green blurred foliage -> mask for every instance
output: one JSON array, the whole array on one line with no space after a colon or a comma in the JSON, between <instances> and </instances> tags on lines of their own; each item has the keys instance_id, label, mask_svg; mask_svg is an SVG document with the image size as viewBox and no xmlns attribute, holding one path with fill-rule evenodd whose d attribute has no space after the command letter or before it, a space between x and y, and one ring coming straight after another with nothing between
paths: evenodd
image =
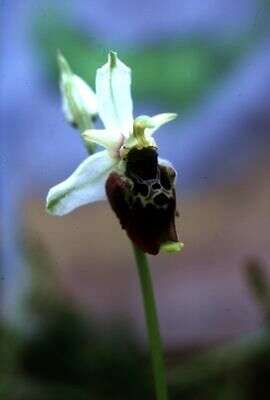
<instances>
[{"instance_id":1,"label":"green blurred foliage","mask_svg":"<svg viewBox=\"0 0 270 400\"><path fill-rule=\"evenodd\" d=\"M25 257L31 269L32 285L29 295L25 300L25 307L27 311L27 326L22 330L14 330L0 323L0 400L75 400L86 399L105 400L110 399L125 400L127 392L130 399L134 400L146 398L150 399L152 395L152 386L151 371L147 356L138 345L134 335L127 322L119 321L108 322L102 325L98 324L82 315L59 291L55 266L53 261L45 248L38 238L29 236L24 242Z\"/></svg>"},{"instance_id":2,"label":"green blurred foliage","mask_svg":"<svg viewBox=\"0 0 270 400\"><path fill-rule=\"evenodd\" d=\"M0 353L2 366L0 385L0 399L17 400L55 400L94 399L98 400L113 399L125 400L127 394L130 399L151 398L151 386L150 371L144 355L138 347L131 333L122 324L110 325L103 329L99 329L87 321L67 304L57 304L47 315L45 320L39 314L39 323L33 326L30 334L24 334L17 332L17 340L11 344L7 334L5 340L1 340L3 345ZM6 362L11 356L5 356L9 351L13 359L16 354L16 362L12 362L12 369ZM3 325L0 332L7 332Z\"/></svg>"},{"instance_id":3,"label":"green blurred foliage","mask_svg":"<svg viewBox=\"0 0 270 400\"><path fill-rule=\"evenodd\" d=\"M192 37L172 38L154 43L145 44L119 49L119 56L124 62L132 67L133 73L133 93L137 98L145 101L155 99L155 101L170 106L176 106L183 112L196 102L207 90L215 85L233 66L246 50L251 39L250 35L246 34L240 37L235 37L221 42L209 37ZM71 65L74 71L94 87L95 70L106 61L108 49L101 45L97 40L73 26L65 14L60 14L53 10L47 12L46 19L42 16L36 18L33 31L34 42L42 67L55 88L58 74L56 59L56 53L59 48Z\"/></svg>"},{"instance_id":4,"label":"green blurred foliage","mask_svg":"<svg viewBox=\"0 0 270 400\"><path fill-rule=\"evenodd\" d=\"M262 313L263 313L266 324L270 325L270 285L267 274L266 274L264 265L261 262L261 261L255 258L252 258L248 260L246 267L247 269L247 277L248 283L256 300L258 304L261 308Z\"/></svg>"},{"instance_id":5,"label":"green blurred foliage","mask_svg":"<svg viewBox=\"0 0 270 400\"><path fill-rule=\"evenodd\" d=\"M239 340L234 343L208 351L202 355L196 356L190 361L184 363L175 368L171 373L171 387L173 398L177 399L192 400L220 400L243 400L268 399L270 395L270 384L269 380L270 368L269 358L270 354L270 336L268 330L263 330L256 334Z\"/></svg>"},{"instance_id":6,"label":"green blurred foliage","mask_svg":"<svg viewBox=\"0 0 270 400\"><path fill-rule=\"evenodd\" d=\"M119 321L99 325L84 316L60 293L53 261L43 245L36 238L25 240L26 256L32 272L32 287L31 294L25 302L28 311L27 322L23 330L12 329L2 322L0 327L0 400L90 400L139 400L153 400L153 384L148 354L139 346L130 325ZM180 354L183 349L179 349L179 356L171 355L177 361L177 365L167 357L170 400L241 400L268 399L270 395L270 340L268 314L264 310L269 310L269 286L264 264L260 261L254 258L246 263L244 269L248 283L256 300L261 306L266 323L262 331L233 343L187 357Z\"/></svg>"}]
</instances>

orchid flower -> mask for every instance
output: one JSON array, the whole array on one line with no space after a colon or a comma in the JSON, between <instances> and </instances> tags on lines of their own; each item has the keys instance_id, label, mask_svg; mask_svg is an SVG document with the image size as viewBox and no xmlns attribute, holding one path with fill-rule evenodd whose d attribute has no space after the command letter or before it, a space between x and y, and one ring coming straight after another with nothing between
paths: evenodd
<instances>
[{"instance_id":1,"label":"orchid flower","mask_svg":"<svg viewBox=\"0 0 270 400\"><path fill-rule=\"evenodd\" d=\"M165 113L152 116L140 116L133 119L133 107L131 95L131 70L118 58L116 53L110 51L107 63L96 71L96 96L98 113L104 125L104 129L87 129L81 134L86 143L100 145L105 149L91 155L82 162L69 178L50 189L47 198L47 211L53 215L62 216L81 206L97 201L106 199L106 195L123 228L134 243L142 250L151 254L156 254L162 249L169 251L180 251L183 245L178 240L175 225L176 204L175 191L176 172L169 162L158 158L157 145L153 136L156 130L164 124L173 120L177 115L173 113ZM69 118L70 114L74 115L74 111L71 112L72 104L67 106L65 98L63 104L67 115L70 120L75 117ZM85 98L85 104L89 103L86 95Z\"/></svg>"}]
</instances>

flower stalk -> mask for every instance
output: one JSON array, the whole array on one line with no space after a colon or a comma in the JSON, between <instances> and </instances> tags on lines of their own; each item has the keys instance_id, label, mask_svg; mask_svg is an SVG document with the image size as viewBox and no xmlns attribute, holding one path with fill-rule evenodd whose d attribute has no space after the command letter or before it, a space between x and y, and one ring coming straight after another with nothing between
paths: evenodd
<instances>
[{"instance_id":1,"label":"flower stalk","mask_svg":"<svg viewBox=\"0 0 270 400\"><path fill-rule=\"evenodd\" d=\"M155 385L156 399L159 400L168 400L168 393L166 379L165 365L163 356L161 339L155 302L154 291L153 289L151 275L146 254L133 244L133 249L137 267L140 283L143 300L144 310L148 334L148 338L150 350L153 373Z\"/></svg>"},{"instance_id":2,"label":"flower stalk","mask_svg":"<svg viewBox=\"0 0 270 400\"><path fill-rule=\"evenodd\" d=\"M84 205L107 198L119 221L132 243L140 282L155 385L156 400L168 400L168 396L165 367L151 275L146 254L157 255L160 251L177 252L182 250L184 244L179 241L175 225L175 218L177 214L175 185L176 179L176 172L171 163L159 157L157 144L153 136L157 129L176 118L176 113L164 113L153 116L142 115L134 118L131 94L131 70L118 58L116 53L110 51L107 63L98 69L96 75L96 94L90 86L73 72L62 54L57 54L60 71L60 88L62 95L62 107L67 121L78 129L88 152L88 156L67 179L50 189L47 198L46 208L50 214L60 216L65 215ZM94 129L94 120L98 114L104 125L104 129ZM102 146L104 150L96 152L96 145Z\"/></svg>"}]
</instances>

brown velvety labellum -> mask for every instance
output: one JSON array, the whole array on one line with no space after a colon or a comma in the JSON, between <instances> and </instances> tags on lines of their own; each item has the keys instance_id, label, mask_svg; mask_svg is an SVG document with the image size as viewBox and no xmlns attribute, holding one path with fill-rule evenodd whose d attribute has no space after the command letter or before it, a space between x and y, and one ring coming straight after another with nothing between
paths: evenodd
<instances>
[{"instance_id":1,"label":"brown velvety labellum","mask_svg":"<svg viewBox=\"0 0 270 400\"><path fill-rule=\"evenodd\" d=\"M112 172L109 176L106 183L106 190L109 202L120 221L122 228L125 229L129 237L139 248L145 252L153 255L158 254L161 244L168 241L177 242L178 240L175 225L176 203L175 191L174 186L175 172L172 168L158 164L158 157L156 149L151 147L140 149L133 149L129 151L126 162L126 169L125 174L120 174L116 172Z\"/></svg>"}]
</instances>

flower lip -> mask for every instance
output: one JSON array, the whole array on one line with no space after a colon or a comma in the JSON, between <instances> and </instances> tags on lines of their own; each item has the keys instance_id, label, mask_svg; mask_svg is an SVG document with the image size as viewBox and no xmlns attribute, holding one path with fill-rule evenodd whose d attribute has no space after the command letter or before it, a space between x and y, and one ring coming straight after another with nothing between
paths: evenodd
<instances>
[{"instance_id":1,"label":"flower lip","mask_svg":"<svg viewBox=\"0 0 270 400\"><path fill-rule=\"evenodd\" d=\"M126 158L126 175L131 177L136 176L143 180L148 180L157 178L158 158L158 154L156 148L148 146L150 147L145 147L141 149L136 147L131 148Z\"/></svg>"},{"instance_id":2,"label":"flower lip","mask_svg":"<svg viewBox=\"0 0 270 400\"><path fill-rule=\"evenodd\" d=\"M173 176L170 172L170 167L165 166L158 164L157 154L155 149L146 148L140 149L133 148L130 152L128 156L125 173L113 171L106 181L106 191L108 199L113 210L117 216L123 229L125 229L130 239L142 250L153 255L158 254L160 250L171 252L179 251L182 246L178 239L175 224L176 201ZM149 160L150 152L152 159L150 164Z\"/></svg>"}]
</instances>

